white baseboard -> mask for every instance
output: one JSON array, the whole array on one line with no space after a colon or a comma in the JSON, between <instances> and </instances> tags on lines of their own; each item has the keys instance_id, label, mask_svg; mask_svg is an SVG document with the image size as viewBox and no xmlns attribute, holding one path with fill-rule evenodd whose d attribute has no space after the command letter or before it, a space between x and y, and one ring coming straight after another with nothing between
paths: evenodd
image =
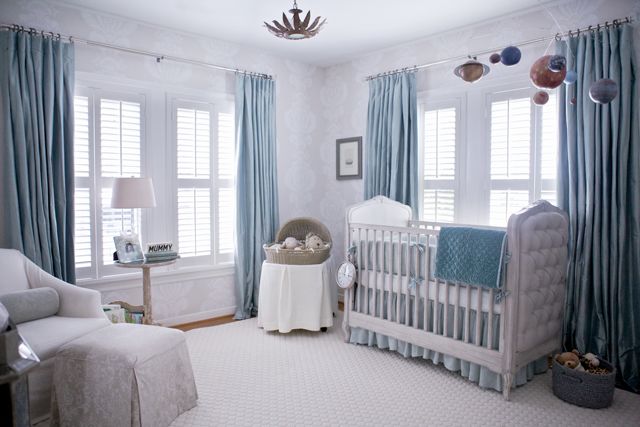
<instances>
[{"instance_id":1,"label":"white baseboard","mask_svg":"<svg viewBox=\"0 0 640 427\"><path fill-rule=\"evenodd\" d=\"M182 315L164 319L157 320L157 322L163 326L172 326L189 323L225 316L231 315L235 313L237 307L234 306L217 309Z\"/></svg>"}]
</instances>

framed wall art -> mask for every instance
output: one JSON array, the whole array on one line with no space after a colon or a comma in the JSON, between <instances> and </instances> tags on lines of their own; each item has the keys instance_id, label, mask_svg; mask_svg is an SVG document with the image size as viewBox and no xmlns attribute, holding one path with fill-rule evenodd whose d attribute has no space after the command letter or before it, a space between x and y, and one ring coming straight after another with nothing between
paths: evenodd
<instances>
[{"instance_id":1,"label":"framed wall art","mask_svg":"<svg viewBox=\"0 0 640 427\"><path fill-rule=\"evenodd\" d=\"M357 179L362 179L362 137L350 137L336 140L336 180Z\"/></svg>"}]
</instances>

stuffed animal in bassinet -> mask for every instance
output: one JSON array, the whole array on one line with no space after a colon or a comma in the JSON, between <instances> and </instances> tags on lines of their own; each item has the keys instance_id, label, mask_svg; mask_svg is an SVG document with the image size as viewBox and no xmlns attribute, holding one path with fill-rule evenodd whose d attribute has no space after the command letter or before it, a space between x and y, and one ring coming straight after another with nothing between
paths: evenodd
<instances>
[{"instance_id":1,"label":"stuffed animal in bassinet","mask_svg":"<svg viewBox=\"0 0 640 427\"><path fill-rule=\"evenodd\" d=\"M313 233L309 233L306 235L305 242L305 248L308 249L320 249L324 247L324 243L322 239L317 234Z\"/></svg>"},{"instance_id":2,"label":"stuffed animal in bassinet","mask_svg":"<svg viewBox=\"0 0 640 427\"><path fill-rule=\"evenodd\" d=\"M300 246L300 242L294 237L287 237L282 244L282 249L295 249Z\"/></svg>"}]
</instances>

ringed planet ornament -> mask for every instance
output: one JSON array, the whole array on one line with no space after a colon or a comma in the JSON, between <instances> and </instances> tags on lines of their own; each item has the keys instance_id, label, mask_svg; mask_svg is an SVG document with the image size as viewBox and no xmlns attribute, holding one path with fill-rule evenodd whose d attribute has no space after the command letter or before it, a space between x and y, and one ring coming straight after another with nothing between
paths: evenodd
<instances>
[{"instance_id":1,"label":"ringed planet ornament","mask_svg":"<svg viewBox=\"0 0 640 427\"><path fill-rule=\"evenodd\" d=\"M503 64L507 66L511 66L515 65L520 62L521 56L521 52L519 48L515 46L508 46L500 53L502 65Z\"/></svg>"},{"instance_id":2,"label":"ringed planet ornament","mask_svg":"<svg viewBox=\"0 0 640 427\"><path fill-rule=\"evenodd\" d=\"M564 83L569 85L575 83L577 80L577 72L572 70L568 71L567 72L564 81Z\"/></svg>"},{"instance_id":3,"label":"ringed planet ornament","mask_svg":"<svg viewBox=\"0 0 640 427\"><path fill-rule=\"evenodd\" d=\"M454 74L462 79L467 82L472 83L477 81L490 72L490 68L486 65L479 62L473 59L471 59L465 63L458 66L454 69Z\"/></svg>"},{"instance_id":4,"label":"ringed planet ornament","mask_svg":"<svg viewBox=\"0 0 640 427\"><path fill-rule=\"evenodd\" d=\"M576 105L577 103L577 98L573 97L570 102L572 106L573 105Z\"/></svg>"},{"instance_id":5,"label":"ringed planet ornament","mask_svg":"<svg viewBox=\"0 0 640 427\"><path fill-rule=\"evenodd\" d=\"M501 62L501 55L498 53L492 53L494 54L490 55L489 60L491 64L496 64L500 62Z\"/></svg>"},{"instance_id":6,"label":"ringed planet ornament","mask_svg":"<svg viewBox=\"0 0 640 427\"><path fill-rule=\"evenodd\" d=\"M592 84L589 91L589 95L592 100L597 103L603 104L607 104L617 97L618 93L617 82L610 79L600 79Z\"/></svg>"},{"instance_id":7,"label":"ringed planet ornament","mask_svg":"<svg viewBox=\"0 0 640 427\"><path fill-rule=\"evenodd\" d=\"M549 98L549 94L545 91L537 91L532 98L534 104L541 106L544 105L548 102Z\"/></svg>"},{"instance_id":8,"label":"ringed planet ornament","mask_svg":"<svg viewBox=\"0 0 640 427\"><path fill-rule=\"evenodd\" d=\"M555 72L559 72L565 69L566 67L566 59L564 56L558 55L553 55L549 60L549 64L548 66L549 70Z\"/></svg>"},{"instance_id":9,"label":"ringed planet ornament","mask_svg":"<svg viewBox=\"0 0 640 427\"><path fill-rule=\"evenodd\" d=\"M553 89L559 86L564 81L566 74L566 68L558 72L549 71L549 62L552 56L550 55L545 55L534 62L530 69L530 77L533 84L540 89Z\"/></svg>"}]
</instances>

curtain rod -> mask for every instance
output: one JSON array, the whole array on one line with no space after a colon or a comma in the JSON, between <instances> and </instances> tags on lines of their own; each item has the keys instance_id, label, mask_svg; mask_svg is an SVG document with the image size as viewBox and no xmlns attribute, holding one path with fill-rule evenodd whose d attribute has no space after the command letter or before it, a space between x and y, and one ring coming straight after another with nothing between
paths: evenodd
<instances>
[{"instance_id":1,"label":"curtain rod","mask_svg":"<svg viewBox=\"0 0 640 427\"><path fill-rule=\"evenodd\" d=\"M592 32L601 30L603 28L608 28L611 26L617 26L633 22L633 18L629 16L621 19L616 19L611 22L607 21L596 25L591 25L581 29L573 30L569 30L563 33L557 33L554 35L529 40L514 44L514 46L522 46L539 43L555 39L559 41L562 37L569 36L576 36L583 32ZM389 71L367 76L364 81L369 81L376 78L384 76L392 75L404 72L413 72L418 71L438 65L466 59L496 52L503 48L500 47L477 52L473 54L463 55L448 58L429 63L396 69Z\"/></svg>"},{"instance_id":2,"label":"curtain rod","mask_svg":"<svg viewBox=\"0 0 640 427\"><path fill-rule=\"evenodd\" d=\"M45 36L53 37L57 39L66 39L71 43L77 42L91 46L95 46L119 51L134 54L155 58L158 63L164 60L199 66L212 69L249 75L269 79L273 79L272 75L227 67L206 62L177 56L167 55L161 53L126 47L77 37L38 29L14 24L0 24L0 30L23 32Z\"/></svg>"}]
</instances>

